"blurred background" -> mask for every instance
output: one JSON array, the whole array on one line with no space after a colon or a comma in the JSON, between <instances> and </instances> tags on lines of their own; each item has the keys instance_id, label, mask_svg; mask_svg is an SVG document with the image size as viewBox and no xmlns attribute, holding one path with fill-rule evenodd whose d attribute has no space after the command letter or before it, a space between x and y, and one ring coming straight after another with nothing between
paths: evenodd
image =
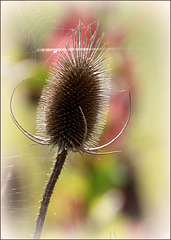
<instances>
[{"instance_id":1,"label":"blurred background","mask_svg":"<svg viewBox=\"0 0 171 240\"><path fill-rule=\"evenodd\" d=\"M169 136L169 91L170 87L169 78L169 35L169 1L109 2L13 2L3 1L1 5L1 37L1 137L1 184L2 216L1 227L3 239L30 239L34 230L36 217L39 209L41 197L53 163L57 149L54 149L44 161L44 158L51 147L35 145L18 130L10 116L9 105L10 97L14 88L21 80L25 79L14 95L13 107L16 118L25 129L32 133L36 133L36 113L38 101L53 61L54 53L47 48L59 48L71 34L71 30L77 27L79 19L94 32L98 20L100 25L99 34L105 32L105 39L109 44L110 66L112 77L112 91L107 122L99 144L103 144L110 140L120 132L129 115L129 106L128 89L130 88L132 96L132 112L130 122L126 130L118 140L103 151L122 150L122 152L97 158L87 154L69 153L65 166L56 185L48 210L43 230L42 238L75 238L144 239L169 238L170 189L169 160L170 141Z\"/></svg>"}]
</instances>

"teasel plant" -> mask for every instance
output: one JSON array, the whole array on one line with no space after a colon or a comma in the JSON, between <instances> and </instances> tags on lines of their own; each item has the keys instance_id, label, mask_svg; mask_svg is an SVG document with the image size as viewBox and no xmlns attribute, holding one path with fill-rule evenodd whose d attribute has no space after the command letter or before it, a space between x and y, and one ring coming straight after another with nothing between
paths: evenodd
<instances>
[{"instance_id":1,"label":"teasel plant","mask_svg":"<svg viewBox=\"0 0 171 240\"><path fill-rule=\"evenodd\" d=\"M108 68L108 63L109 59L108 55L109 49L107 43L102 44L103 34L98 38L98 34L99 24L92 35L90 27L82 28L83 25L80 20L77 28L72 31L71 42L66 40L65 48L61 49L57 49L57 53L47 81L40 98L37 114L37 135L34 135L25 130L19 123L14 115L12 105L14 94L17 88L23 81L16 86L12 93L10 101L10 110L12 119L19 130L28 138L37 144L46 145L51 145L50 151L57 146L58 150L50 176L45 188L36 222L36 226L33 236L34 239L40 239L48 207L54 188L65 162L68 151L78 152L82 155L84 153L94 155L105 155L115 153L119 151L102 152L102 149L113 143L123 132L126 128L130 119L131 113L131 95L129 89L129 97L130 109L128 118L120 133L109 142L101 146L97 146L97 142L103 131L106 121L107 115L107 111L109 104L111 80L110 71Z\"/></svg>"}]
</instances>

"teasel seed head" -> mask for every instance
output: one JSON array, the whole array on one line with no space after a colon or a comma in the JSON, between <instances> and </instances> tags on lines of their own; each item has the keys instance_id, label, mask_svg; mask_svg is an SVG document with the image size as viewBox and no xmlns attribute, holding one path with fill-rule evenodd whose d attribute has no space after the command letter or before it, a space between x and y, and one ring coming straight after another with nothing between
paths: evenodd
<instances>
[{"instance_id":1,"label":"teasel seed head","mask_svg":"<svg viewBox=\"0 0 171 240\"><path fill-rule=\"evenodd\" d=\"M121 151L103 152L100 151L111 144L120 137L128 125L131 115L131 94L129 89L129 97L130 111L127 120L122 129L114 138L105 144L96 147L97 142L102 132L106 121L110 92L110 74L108 69L107 44L102 44L103 35L99 38L97 38L98 26L92 36L90 28L84 29L84 34L82 34L81 23L80 21L76 30L72 32L72 44L71 48L68 40L64 49L59 49L54 62L54 66L51 70L39 102L37 117L37 125L38 135L32 134L23 128L17 120L14 114L12 105L14 93L18 87L24 80L21 81L13 90L10 101L10 110L12 119L19 130L27 137L34 142L43 145L52 145L52 149L56 144L59 148L58 155L62 153L63 150L81 151L95 155L104 155L119 152Z\"/></svg>"},{"instance_id":2,"label":"teasel seed head","mask_svg":"<svg viewBox=\"0 0 171 240\"><path fill-rule=\"evenodd\" d=\"M39 135L46 136L51 144L61 146L68 149L75 150L80 149L83 147L88 149L95 146L102 132L106 119L107 112L110 93L110 74L107 68L109 58L107 56L107 44L102 44L103 34L97 39L98 31L98 25L93 35L90 28L82 29L81 23L80 21L76 31L72 31L72 47L67 40L66 45L66 49L58 52L46 84L42 92L39 104L37 118L37 127Z\"/></svg>"}]
</instances>

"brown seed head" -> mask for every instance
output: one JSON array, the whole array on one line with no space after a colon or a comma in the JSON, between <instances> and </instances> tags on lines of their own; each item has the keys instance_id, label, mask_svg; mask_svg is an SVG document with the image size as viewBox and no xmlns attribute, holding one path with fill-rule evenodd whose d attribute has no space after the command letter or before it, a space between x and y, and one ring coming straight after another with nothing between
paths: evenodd
<instances>
[{"instance_id":1,"label":"brown seed head","mask_svg":"<svg viewBox=\"0 0 171 240\"><path fill-rule=\"evenodd\" d=\"M108 100L109 100L110 80L109 72L106 69L107 56L106 58L106 44L102 45L102 36L97 40L97 35L98 27L92 36L91 29L87 28L82 39L83 34L82 33L81 24L80 22L77 29L72 35L72 48L67 41L66 47L66 51L59 51L55 60L53 69L52 69L46 85L43 90L39 105L37 118L38 120L38 130L39 134L46 136L50 139L50 143L65 147L68 149L78 149L80 146L91 147L95 145L103 129L107 112Z\"/></svg>"}]
</instances>

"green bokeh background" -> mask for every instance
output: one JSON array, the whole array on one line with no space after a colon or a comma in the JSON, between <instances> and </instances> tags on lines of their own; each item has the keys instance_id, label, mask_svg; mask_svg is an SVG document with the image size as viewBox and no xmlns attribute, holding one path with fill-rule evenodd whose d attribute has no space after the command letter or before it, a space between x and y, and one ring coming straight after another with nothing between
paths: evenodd
<instances>
[{"instance_id":1,"label":"green bokeh background","mask_svg":"<svg viewBox=\"0 0 171 240\"><path fill-rule=\"evenodd\" d=\"M43 193L45 184L48 178L56 150L43 160L50 148L33 145L26 137L21 134L12 121L9 109L10 96L14 88L22 79L26 79L18 89L14 98L14 111L17 118L23 127L33 133L35 133L37 101L48 73L48 67L42 59L42 53L37 53L35 49L42 48L44 43L54 28L64 28L63 20L74 7L78 12L88 16L92 15L99 20L102 30L106 33L115 29L126 30L126 39L123 45L123 50L133 61L132 71L134 76L131 84L134 89L133 100L133 110L129 128L124 134L124 140L116 147L122 149L122 153L113 155L102 156L98 159L88 155L81 156L77 153L69 153L66 163L55 189L48 211L43 231L42 238L112 238L116 239L123 238L129 239L138 238L169 238L170 190L169 186L170 174L169 152L170 144L169 134L170 130L169 124L170 110L169 54L170 50L169 43L169 1L137 2L27 2L14 2L2 1L1 6L1 71L1 133L2 213L2 219L1 226L3 239L25 238L30 239L34 229L35 220L39 207L39 202ZM111 51L111 59L113 63L112 74L115 74L122 62L121 51ZM123 207L128 196L129 202L127 207ZM125 84L125 90L129 84Z\"/></svg>"}]
</instances>

